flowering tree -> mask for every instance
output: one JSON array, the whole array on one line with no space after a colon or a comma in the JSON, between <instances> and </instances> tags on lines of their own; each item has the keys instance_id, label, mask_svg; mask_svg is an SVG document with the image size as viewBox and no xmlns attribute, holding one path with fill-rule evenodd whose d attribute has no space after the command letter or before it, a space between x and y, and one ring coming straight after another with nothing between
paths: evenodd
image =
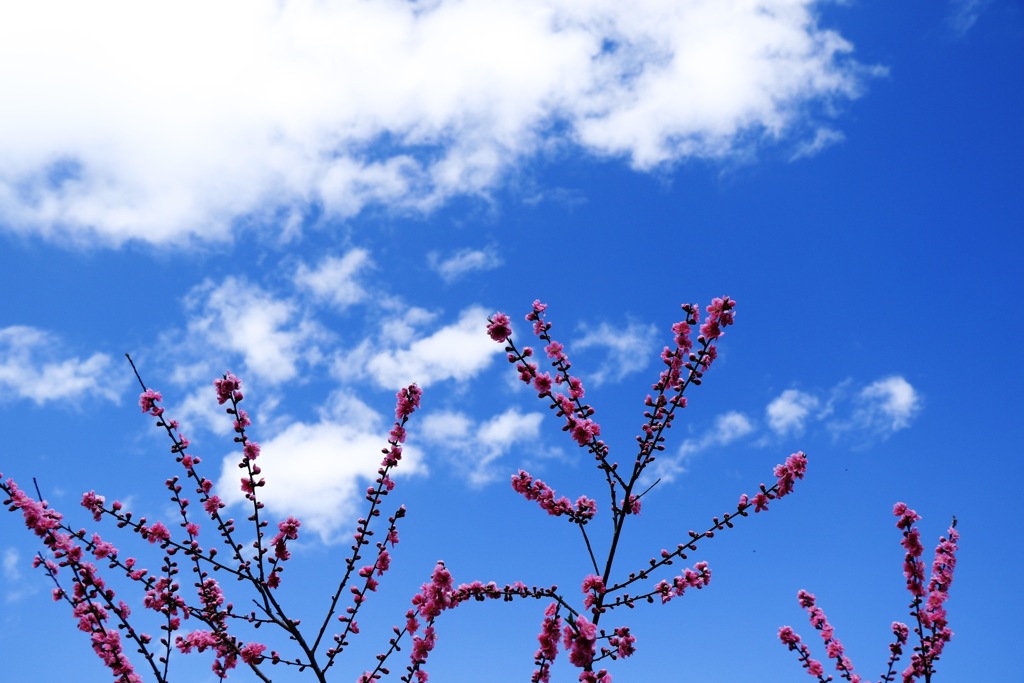
<instances>
[{"instance_id":1,"label":"flowering tree","mask_svg":"<svg viewBox=\"0 0 1024 683\"><path fill-rule=\"evenodd\" d=\"M260 445L250 438L251 418L243 406L242 380L229 372L214 381L218 402L226 407L239 451L240 485L248 504L251 543L245 541L200 466L177 422L165 415L161 394L144 385L139 404L171 441L170 451L183 471L164 482L180 515L176 529L135 515L91 490L80 501L97 522L106 519L161 550L160 569L151 572L98 534L72 528L37 492L34 499L12 480L0 483L10 510L18 512L48 550L34 561L54 581L53 600L67 602L78 624L116 681L172 681L170 662L179 654L211 651L215 675L222 680L241 664L259 680L270 681L273 667L291 667L323 682L358 629L358 612L389 568L405 506L394 507L381 531L382 507L396 485L391 476L401 462L408 420L420 407L422 393L415 383L398 391L394 423L374 483L364 493L368 511L359 519L333 595L312 628L301 625L277 594L302 523L290 516L277 523L277 533L270 536L270 520L258 493L265 484L259 464ZM582 547L593 570L581 579L579 593L550 587L472 582L456 585L444 562L438 562L430 578L412 598L410 608L374 664L357 679L367 683L389 676L397 652L412 641L401 681L427 681L426 662L437 641L437 622L443 613L471 600L537 598L548 600L541 623L532 682L549 682L552 664L563 648L583 683L611 683L606 663L633 655L636 639L626 624L608 629L602 622L619 608L672 600L709 584L712 573L706 562L697 562L677 575L658 579L671 564L687 560L702 542L790 493L806 471L806 455L795 452L774 469L775 482L739 496L737 503L699 532L693 531L674 548L657 551L643 567L615 572L615 556L626 527L641 512L642 500L658 482L644 486L643 474L665 447L665 433L686 403L685 390L700 383L717 356L717 343L734 320L735 301L722 296L706 307L703 323L697 304L683 305L684 319L672 325L673 343L660 354L664 367L647 398L635 456L623 465L612 457L580 379L574 375L563 345L551 337L543 303L535 302L526 318L543 347L551 369L541 369L530 346L516 346L509 317L498 312L488 320L487 334L503 347L519 375L553 411L572 440L594 457L607 507L608 537L598 538L590 529L600 509L596 500L584 494L572 501L522 469L510 477L513 489L553 517L563 517L581 531ZM158 615L159 635L138 630L131 607L117 596L100 571L98 564L136 584L142 593L141 607ZM256 608L244 613L228 602L216 574L233 579ZM281 629L289 642L286 653L268 647L254 629ZM922 671L927 672L947 638L932 632L928 648L920 653ZM917 604L919 630L946 627L929 601L927 609ZM216 544L201 544L199 518L216 530ZM191 592L180 585L183 571L191 576ZM949 581L928 591L944 591ZM196 513L192 493L203 510Z\"/></svg>"}]
</instances>

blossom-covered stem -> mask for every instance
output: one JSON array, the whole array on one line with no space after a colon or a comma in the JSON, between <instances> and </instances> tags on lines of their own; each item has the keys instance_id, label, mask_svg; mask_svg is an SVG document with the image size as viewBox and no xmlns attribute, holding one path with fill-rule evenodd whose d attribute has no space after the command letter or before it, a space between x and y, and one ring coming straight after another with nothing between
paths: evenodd
<instances>
[{"instance_id":1,"label":"blossom-covered stem","mask_svg":"<svg viewBox=\"0 0 1024 683\"><path fill-rule=\"evenodd\" d=\"M638 436L639 450L628 482L623 483L623 507L619 507L613 490L614 530L603 577L606 584L609 580L617 546L628 512L628 503L633 495L633 489L647 465L654 461L654 453L663 449L664 431L671 426L677 408L685 406L684 392L692 384L700 384L703 375L717 355L712 343L723 335L721 329L733 323L735 302L727 297L717 298L707 307L708 317L697 340L702 347L697 354L691 353L692 343L690 339L691 327L699 322L699 307L695 304L685 304L681 307L686 314L685 320L672 325L675 335L675 349L664 348L662 358L667 367L653 387L657 394L657 399L647 396L646 405L651 409L644 413L648 420L642 429L644 437ZM673 395L669 400L664 396L670 389ZM595 624L600 619L600 613L595 611ZM603 602L603 595L598 597L598 606ZM689 370L684 379L682 369Z\"/></svg>"},{"instance_id":2,"label":"blossom-covered stem","mask_svg":"<svg viewBox=\"0 0 1024 683\"><path fill-rule=\"evenodd\" d=\"M126 622L127 610L124 603L114 603L115 594L105 583L94 564L83 561L84 550L73 541L83 535L71 531L63 522L63 515L47 505L34 479L38 500L34 500L20 489L12 479L5 483L0 479L0 488L8 497L2 502L12 511L21 510L26 526L42 539L44 544L53 554L55 561L38 556L36 566L42 565L57 587L54 592L54 600L63 599L72 607L73 615L78 619L79 629L91 634L94 651L119 680L129 683L141 683L125 653L121 643L119 630L110 630L104 624L110 612L114 613L122 627L128 630L158 677L160 673L146 644L146 638L135 632ZM73 588L70 596L60 585L57 575L59 565L71 569Z\"/></svg>"},{"instance_id":3,"label":"blossom-covered stem","mask_svg":"<svg viewBox=\"0 0 1024 683\"><path fill-rule=\"evenodd\" d=\"M263 601L261 608L271 621L287 631L310 659L306 664L316 670L316 664L298 629L269 590L263 575L263 552L257 541L257 558L260 575L259 579L251 572L251 563L243 558L241 545L233 540L234 522L221 517L219 511L224 505L217 496L211 494L212 482L198 474L195 468L202 460L187 453L189 441L178 432L178 422L166 417L164 408L158 404L163 399L159 393L147 388L130 356L125 354L143 391L139 402L143 410L158 419L157 426L163 427L172 442L171 451L196 485L196 492L201 495L203 506L214 521L223 540L232 551L238 568L228 567L214 560L215 549L203 554L195 538L199 526L189 523L187 515L188 500L180 497L181 490L177 476L167 480L166 484L178 506L189 540L187 546L172 540L168 533L161 538L161 546L170 553L180 550L193 559L193 570L198 578L195 585L204 604L203 609L191 611L211 628L220 656L235 658L243 654L236 639L227 633L226 619L231 613L219 610L219 603L206 599L210 580L201 566L200 558L251 583ZM248 441L243 429L249 424L248 414L237 406L243 397L240 391L241 380L228 373L215 381L220 405L231 400L232 407L226 411L235 416L234 429L242 435L234 440L243 444L243 464L249 467L248 489L247 496L256 506L256 514L249 518L256 523L258 537L265 522L260 522L257 511L264 506L255 499L255 488L263 484L254 480L260 469L251 462L259 454L259 445ZM118 526L130 525L143 536L148 532L143 520L132 524L131 513L125 513ZM258 667L258 657L242 656L243 660L261 680L270 681ZM105 510L91 507L96 517ZM224 662L222 671L231 667ZM116 517L122 517L115 511L110 512Z\"/></svg>"},{"instance_id":4,"label":"blossom-covered stem","mask_svg":"<svg viewBox=\"0 0 1024 683\"><path fill-rule=\"evenodd\" d=\"M330 603L313 645L314 651L318 649L336 612L338 603L343 592L361 557L360 550L371 542L367 539L374 534L369 528L371 520L380 515L379 507L382 498L393 489L394 483L390 476L391 471L397 466L401 459L406 435L405 426L413 413L419 408L422 395L422 391L415 383L396 393L395 422L388 439L389 448L381 450L384 455L374 486L369 488L365 497L370 505L367 515L358 521L350 556L345 561L345 570ZM394 543L397 539L397 531L393 536L389 531L389 539ZM334 663L331 656L325 669ZM403 506L401 514L395 517L404 516Z\"/></svg>"},{"instance_id":5,"label":"blossom-covered stem","mask_svg":"<svg viewBox=\"0 0 1024 683\"><path fill-rule=\"evenodd\" d=\"M511 327L505 327L499 332L495 326L503 320L507 323L507 316L499 313L488 319L490 337L500 343L504 343L509 362L515 364L522 380L536 387L541 398L547 398L559 417L565 416L567 423L562 429L570 432L579 445L585 447L593 454L614 492L613 480L625 487L625 482L608 459L608 446L597 438L601 429L590 419L594 413L594 408L582 402L583 390L579 379L570 375L571 364L563 351L563 346L549 335L551 325L542 318L546 305L535 300L532 311L526 319L533 322L535 335L546 344L545 350L556 373L554 383L566 383L570 386L569 396L551 392L551 376L539 373L537 364L528 359L534 354L530 347L524 347L521 352L511 340Z\"/></svg>"},{"instance_id":6,"label":"blossom-covered stem","mask_svg":"<svg viewBox=\"0 0 1024 683\"><path fill-rule=\"evenodd\" d=\"M334 595L333 595L326 614L313 645L314 650L318 648L337 609L337 605L343 592L356 568L356 564L361 558L360 551L363 545L370 543L365 538L373 533L369 528L370 520L379 515L378 507L381 494L379 484L374 490L368 515L358 521L357 531L354 535L355 543L351 546L352 554L346 559L344 572Z\"/></svg>"},{"instance_id":7,"label":"blossom-covered stem","mask_svg":"<svg viewBox=\"0 0 1024 683\"><path fill-rule=\"evenodd\" d=\"M812 657L808 646L802 642L800 636L794 632L792 628L788 626L784 626L779 629L778 635L782 643L787 645L791 651L796 651L803 668L807 670L808 674L815 677L821 683L828 683L833 680L831 675L825 676L823 664Z\"/></svg>"},{"instance_id":8,"label":"blossom-covered stem","mask_svg":"<svg viewBox=\"0 0 1024 683\"><path fill-rule=\"evenodd\" d=\"M826 615L822 609L816 605L816 600L815 596L801 589L798 593L798 599L801 605L807 612L812 626L819 631L829 657L835 661L835 669L840 672L842 678L853 683L860 683L860 676L853 673L854 669L853 663L845 653L845 649L840 640L836 637L834 629L828 620Z\"/></svg>"},{"instance_id":9,"label":"blossom-covered stem","mask_svg":"<svg viewBox=\"0 0 1024 683\"><path fill-rule=\"evenodd\" d=\"M451 575L443 561L439 561L433 570L430 582L422 584L420 592L412 598L413 607L406 613L406 629L413 637L412 651L410 655L410 663L402 680L409 683L415 678L420 683L427 680L426 672L421 670L436 643L435 620L442 612L449 610L471 599L478 601L489 599L501 599L507 602L517 598L553 598L571 614L577 614L557 592L557 585L549 588L529 587L520 582L499 587L494 581L487 584L477 581L454 587ZM422 636L416 635L421 625L418 619L423 619L426 624Z\"/></svg>"},{"instance_id":10,"label":"blossom-covered stem","mask_svg":"<svg viewBox=\"0 0 1024 683\"><path fill-rule=\"evenodd\" d=\"M118 628L125 631L130 638L139 646L139 652L144 656L153 671L157 683L166 683L166 669L162 675L156 664L155 654L149 651L148 644L149 640L140 634L126 621L124 612L120 605L114 605L112 600L107 600L107 609L118 617L119 624ZM37 559L38 564L42 565L56 587L54 593L55 599L62 599L74 609L76 604L61 586L54 567L39 553ZM142 680L135 674L133 669L121 670L120 680L126 683L136 683ZM88 612L92 614L99 614L97 607L92 601L92 597L87 595L85 599L88 605ZM108 633L102 623L96 622L99 628L96 632L105 639ZM70 564L76 575L76 582L80 581L81 577L77 570ZM103 596L102 590L96 596ZM126 657L122 663L128 663Z\"/></svg>"},{"instance_id":11,"label":"blossom-covered stem","mask_svg":"<svg viewBox=\"0 0 1024 683\"><path fill-rule=\"evenodd\" d=\"M265 558L268 550L264 545L264 529L269 522L260 519L260 511L266 506L258 500L257 489L265 486L265 479L255 479L261 472L261 468L255 462L260 453L260 445L249 439L246 429L251 423L248 412L239 406L244 397L241 391L242 381L231 372L227 372L214 381L218 403L222 405L230 403L225 412L233 417L234 442L242 446L242 458L238 468L246 469L246 476L241 479L241 487L246 499L252 503L253 511L247 520L253 522L257 537L252 544L256 551L254 558L257 562L258 574L258 583L264 585L271 583L266 571Z\"/></svg>"},{"instance_id":12,"label":"blossom-covered stem","mask_svg":"<svg viewBox=\"0 0 1024 683\"><path fill-rule=\"evenodd\" d=\"M346 614L338 618L346 625L341 633L334 636L335 646L328 651L324 671L328 670L333 664L336 657L348 643L347 638L350 633L359 633L355 618L368 592L376 591L378 581L373 577L375 572L379 578L388 569L390 562L390 557L384 541L377 544L378 552L374 564L364 568L359 574L365 579L361 588L352 590L354 596L353 605L346 609ZM389 519L389 526L386 538L397 538L397 520L405 516L405 508L403 504Z\"/></svg>"},{"instance_id":13,"label":"blossom-covered stem","mask_svg":"<svg viewBox=\"0 0 1024 683\"><path fill-rule=\"evenodd\" d=\"M638 436L639 450L634 466L632 481L636 480L644 468L654 460L653 452L664 448L661 444L665 439L663 432L671 426L677 409L687 405L683 395L690 384L699 384L703 373L692 370L685 379L680 381L673 387L673 396L669 399L665 399L665 382L661 381L653 386L658 390L657 398L649 399L648 406L655 409L644 414L648 417L648 422L644 427L644 437ZM702 361L709 357L709 351L712 347L711 340L703 340L701 352L692 356ZM671 354L673 358L682 356L685 350L678 348Z\"/></svg>"},{"instance_id":14,"label":"blossom-covered stem","mask_svg":"<svg viewBox=\"0 0 1024 683\"><path fill-rule=\"evenodd\" d=\"M897 675L895 667L900 657L903 653L903 648L907 643L909 632L907 625L900 622L892 622L892 628L894 636L894 641L889 645L890 653L886 673L880 677L879 683L893 683Z\"/></svg>"},{"instance_id":15,"label":"blossom-covered stem","mask_svg":"<svg viewBox=\"0 0 1024 683\"><path fill-rule=\"evenodd\" d=\"M908 589L913 597L910 607L911 614L916 623L914 633L918 636L920 645L915 646L910 664L903 672L903 682L908 683L921 676L926 683L930 683L935 663L953 634L949 628L944 605L948 597L948 590L952 582L956 561L955 556L959 535L956 529L957 521L955 516L947 532L948 537L941 537L935 551L930 580L925 584L923 562L919 559L923 553L919 530L913 525L921 517L903 503L896 503L893 512L898 517L897 527L901 529L904 537L901 542L906 550L904 569Z\"/></svg>"},{"instance_id":16,"label":"blossom-covered stem","mask_svg":"<svg viewBox=\"0 0 1024 683\"><path fill-rule=\"evenodd\" d=\"M231 568L218 562L214 562L212 550L207 556L210 562L239 576L244 576L244 570L248 568L248 563L243 557L243 546L233 540L232 533L234 529L234 522L230 519L226 520L219 514L224 505L217 496L211 494L213 482L199 475L195 468L201 461L198 457L190 456L186 451L189 441L176 433L178 422L163 418L164 409L154 405L156 400L151 400L151 408L145 411L158 418L157 426L163 428L172 442L171 452L176 454L176 460L184 466L188 475L196 484L196 493L200 495L203 506L212 520L217 526L218 532L232 553L233 557L238 564L238 568ZM159 399L159 395L148 389L129 354L125 354L140 385L144 392L143 396L150 395Z\"/></svg>"},{"instance_id":17,"label":"blossom-covered stem","mask_svg":"<svg viewBox=\"0 0 1024 683\"><path fill-rule=\"evenodd\" d=\"M357 683L371 683L390 673L390 670L384 665L388 658L395 652L400 651L399 642L408 631L406 627L399 628L393 626L393 631L396 635L389 640L389 649L383 653L376 655L377 664L373 671L365 672L358 678Z\"/></svg>"}]
</instances>

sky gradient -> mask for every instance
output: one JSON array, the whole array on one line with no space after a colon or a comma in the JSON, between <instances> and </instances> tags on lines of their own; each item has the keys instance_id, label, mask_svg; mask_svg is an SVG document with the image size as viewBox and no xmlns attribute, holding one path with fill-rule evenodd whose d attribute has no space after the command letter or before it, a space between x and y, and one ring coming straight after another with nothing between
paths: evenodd
<instances>
[{"instance_id":1,"label":"sky gradient","mask_svg":"<svg viewBox=\"0 0 1024 683\"><path fill-rule=\"evenodd\" d=\"M144 9L136 3L9 3L0 9L0 68L0 202L0 471L31 491L32 477L73 526L93 524L77 500L90 488L152 519L173 519L162 481L178 471L164 439L137 407L138 387L123 354L130 352L147 384L160 391L223 499L242 504L229 421L216 402L212 380L229 368L243 379L274 520L294 513L304 525L281 591L312 622L326 601L387 438L397 388L416 381L424 392L389 504L408 506L392 568L360 620L363 631L331 675L350 682L371 664L437 560L444 559L456 579L558 585L580 605L588 561L577 531L513 493L508 479L522 467L572 499L586 492L600 501L592 539L607 548L608 513L601 475L485 334L486 317L499 310L512 316L516 343L532 343L524 316L540 298L584 385L614 459L631 463L648 393L682 304L728 295L737 301L736 323L719 343L720 356L674 425L650 478L660 478L622 542L615 568L624 575L733 507L794 450L809 454L808 474L792 495L707 542L687 562L709 561L711 586L672 602L609 615L602 626L630 625L638 653L609 667L616 681L811 681L775 634L790 624L826 657L795 597L801 587L817 595L861 676L877 681L886 661L890 622L909 618L893 504L902 500L920 513L927 558L955 514L963 540L948 608L954 636L940 661L937 681L1024 681L1013 660L1024 528L1014 502L1024 473L1020 353L1024 198L1024 11L1012 0L864 3L800 0L603 2L599 0L288 2L248 1ZM37 541L12 513L1 518L0 680L110 680L64 605L50 602L48 579L31 565ZM427 667L434 681L527 681L545 602L468 604L438 619L438 644ZM160 555L104 521L96 529L157 568ZM213 680L205 654L177 660L185 680ZM577 680L563 653L552 680ZM275 668L274 681L303 680Z\"/></svg>"}]
</instances>

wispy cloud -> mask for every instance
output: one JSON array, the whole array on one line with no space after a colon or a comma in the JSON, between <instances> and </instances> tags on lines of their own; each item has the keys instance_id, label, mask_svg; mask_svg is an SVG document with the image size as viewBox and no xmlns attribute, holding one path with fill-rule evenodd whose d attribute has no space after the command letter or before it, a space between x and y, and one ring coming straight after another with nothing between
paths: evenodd
<instances>
[{"instance_id":1,"label":"wispy cloud","mask_svg":"<svg viewBox=\"0 0 1024 683\"><path fill-rule=\"evenodd\" d=\"M20 563L21 559L17 548L6 548L3 553L0 563L2 565L3 575L6 581L11 582L21 578Z\"/></svg>"},{"instance_id":2,"label":"wispy cloud","mask_svg":"<svg viewBox=\"0 0 1024 683\"><path fill-rule=\"evenodd\" d=\"M711 425L697 436L686 439L674 453L665 452L657 458L647 481L660 478L666 483L686 472L688 460L713 448L726 446L745 439L753 447L767 447L778 443L780 438L799 436L817 426L822 433L845 439L851 447L858 448L878 440L884 440L895 432L909 427L922 408L922 400L916 389L901 376L890 376L852 391L853 382L849 380L840 383L825 393L792 389L785 390L766 405L764 424L760 423L742 412L732 411L717 416Z\"/></svg>"},{"instance_id":3,"label":"wispy cloud","mask_svg":"<svg viewBox=\"0 0 1024 683\"><path fill-rule=\"evenodd\" d=\"M450 283L470 272L492 270L499 267L503 262L493 249L463 249L446 258L442 258L437 252L432 252L427 256L430 265L441 277L446 283Z\"/></svg>"},{"instance_id":4,"label":"wispy cloud","mask_svg":"<svg viewBox=\"0 0 1024 683\"><path fill-rule=\"evenodd\" d=\"M294 278L295 283L298 288L311 292L317 299L329 302L336 308L341 310L360 302L366 297L367 293L358 280L358 273L372 265L368 250L356 248L351 250L341 257L330 256L325 258L313 268L303 263L299 265Z\"/></svg>"},{"instance_id":5,"label":"wispy cloud","mask_svg":"<svg viewBox=\"0 0 1024 683\"><path fill-rule=\"evenodd\" d=\"M183 0L170 13L151 3L54 1L45 3L7 3L0 7L0 24L19 27L0 43L0 62L20 65L0 72L0 92L20 105L0 110L0 227L74 244L120 245L129 239L165 244L231 239L237 227L256 224L291 237L304 217L345 218L372 204L413 212L430 211L454 196L485 196L518 166L548 149L573 145L591 154L620 157L640 170L695 157L720 158L811 129L808 105L857 97L870 71L851 59L852 44L817 23L816 0L760 0L748 2L558 0L390 2L232 1L215 4Z\"/></svg>"},{"instance_id":6,"label":"wispy cloud","mask_svg":"<svg viewBox=\"0 0 1024 683\"><path fill-rule=\"evenodd\" d=\"M200 338L206 345L242 355L246 372L271 383L280 383L295 378L302 364L320 360L321 352L316 342L326 334L314 321L303 315L296 304L287 298L280 298L243 278L229 277L219 284L208 281L192 290L185 301L190 314L188 326L190 336Z\"/></svg>"},{"instance_id":7,"label":"wispy cloud","mask_svg":"<svg viewBox=\"0 0 1024 683\"><path fill-rule=\"evenodd\" d=\"M923 408L922 398L915 388L901 376L889 376L856 389L851 381L842 382L827 392L828 396L794 389L785 390L766 406L767 424L776 436L800 435L812 423L821 424L836 436L847 435L861 443L867 440L884 439L897 431L908 428Z\"/></svg>"},{"instance_id":8,"label":"wispy cloud","mask_svg":"<svg viewBox=\"0 0 1024 683\"><path fill-rule=\"evenodd\" d=\"M393 341L386 339L366 341L355 351L339 361L337 369L339 375L352 376L361 368L381 387L396 389L414 382L423 387L444 380L466 381L486 368L502 348L489 339L484 332L488 312L483 308L475 306L464 310L457 321L436 330L428 336L418 338L401 347L378 350L382 345L389 346ZM407 331L404 327L398 330L403 339L408 338Z\"/></svg>"},{"instance_id":9,"label":"wispy cloud","mask_svg":"<svg viewBox=\"0 0 1024 683\"><path fill-rule=\"evenodd\" d=\"M7 547L0 556L0 572L3 578L5 587L4 592L4 601L8 603L14 603L30 595L34 590L28 587L23 580L23 575L21 570L23 561L19 551L13 547Z\"/></svg>"},{"instance_id":10,"label":"wispy cloud","mask_svg":"<svg viewBox=\"0 0 1024 683\"><path fill-rule=\"evenodd\" d=\"M949 27L959 36L965 35L975 24L989 3L989 0L949 0L946 20Z\"/></svg>"},{"instance_id":11,"label":"wispy cloud","mask_svg":"<svg viewBox=\"0 0 1024 683\"><path fill-rule=\"evenodd\" d=\"M125 382L113 369L111 356L101 353L95 353L84 359L77 356L68 357L63 351L63 345L58 337L45 331L26 326L0 327L0 387L6 395L31 400L39 405L49 402L77 401L86 397L95 397L117 402Z\"/></svg>"},{"instance_id":12,"label":"wispy cloud","mask_svg":"<svg viewBox=\"0 0 1024 683\"><path fill-rule=\"evenodd\" d=\"M799 435L803 433L807 420L820 404L820 400L814 395L794 389L787 389L779 396L771 401L766 408L767 422L772 431L781 436L789 434Z\"/></svg>"},{"instance_id":13,"label":"wispy cloud","mask_svg":"<svg viewBox=\"0 0 1024 683\"><path fill-rule=\"evenodd\" d=\"M792 161L813 156L827 148L839 143L846 139L842 132L826 127L819 127L815 132L814 137L809 140L805 140L797 144L794 152L790 159Z\"/></svg>"},{"instance_id":14,"label":"wispy cloud","mask_svg":"<svg viewBox=\"0 0 1024 683\"><path fill-rule=\"evenodd\" d=\"M427 415L421 422L418 433L420 437L451 456L450 461L464 472L468 483L473 486L481 486L508 475L508 468L498 469L495 462L520 443L537 440L543 413L522 413L513 408L482 422L476 423L468 416L459 412L437 412Z\"/></svg>"},{"instance_id":15,"label":"wispy cloud","mask_svg":"<svg viewBox=\"0 0 1024 683\"><path fill-rule=\"evenodd\" d=\"M660 479L664 483L669 483L685 472L687 459L714 446L725 446L745 437L755 431L755 423L746 415L737 411L731 411L716 417L712 425L699 437L686 439L674 454L663 453L655 461L651 479Z\"/></svg>"},{"instance_id":16,"label":"wispy cloud","mask_svg":"<svg viewBox=\"0 0 1024 683\"><path fill-rule=\"evenodd\" d=\"M630 374L643 370L656 354L655 342L657 331L656 326L630 321L623 325L614 326L605 322L588 328L583 337L573 342L572 348L581 350L591 348L606 350L606 355L596 370L587 374L588 379L597 385L607 382L615 382L620 381Z\"/></svg>"},{"instance_id":17,"label":"wispy cloud","mask_svg":"<svg viewBox=\"0 0 1024 683\"><path fill-rule=\"evenodd\" d=\"M755 424L745 414L735 411L731 411L717 417L710 429L697 439L687 439L679 449L684 456L703 451L712 446L729 444L753 432Z\"/></svg>"},{"instance_id":18,"label":"wispy cloud","mask_svg":"<svg viewBox=\"0 0 1024 683\"><path fill-rule=\"evenodd\" d=\"M922 408L922 401L916 390L901 376L892 376L875 382L861 390L857 397L857 407L853 416L853 421L856 426L887 434L907 428Z\"/></svg>"}]
</instances>

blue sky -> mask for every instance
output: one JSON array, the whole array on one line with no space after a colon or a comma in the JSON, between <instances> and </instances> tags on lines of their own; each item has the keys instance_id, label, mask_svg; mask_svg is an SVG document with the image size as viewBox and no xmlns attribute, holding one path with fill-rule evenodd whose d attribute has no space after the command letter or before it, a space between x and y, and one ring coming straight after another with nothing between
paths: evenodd
<instances>
[{"instance_id":1,"label":"blue sky","mask_svg":"<svg viewBox=\"0 0 1024 683\"><path fill-rule=\"evenodd\" d=\"M948 611L955 636L939 664L939 680L1024 680L1004 654L1016 645L1022 527L1014 501L1021 476L1021 297L1024 19L1020 4L1004 0L887 3L794 1L609 3L560 1L180 3L164 11L123 2L7 4L0 13L0 219L0 472L28 487L35 476L48 500L78 525L92 524L76 502L91 488L153 519L172 520L162 481L177 470L162 437L139 411L128 351L150 386L159 389L224 496L239 500L228 421L216 404L211 380L229 368L243 378L273 515L297 514L305 524L282 590L308 622L325 602L387 434L396 388L415 381L425 390L391 502L409 507L392 570L361 619L363 632L334 676L348 682L368 667L439 558L458 581L556 583L575 600L588 566L578 532L513 493L508 477L523 467L569 497L601 494L602 477L484 334L485 317L496 309L512 314L519 341L530 333L522 317L539 297L585 385L615 459L631 460L648 390L681 305L727 294L738 301L737 319L720 344L721 356L671 431L655 487L621 547L616 566L625 574L735 505L795 449L809 453L809 472L793 495L704 545L691 559L710 562L712 585L673 603L609 615L607 626L632 626L638 654L611 667L615 680L810 681L775 635L785 623L814 638L795 596L802 587L816 594L861 674L877 681L886 659L890 621L908 619L893 504L903 500L920 513L928 553L955 513L963 539ZM2 679L108 680L64 606L50 602L47 578L30 567L36 540L11 514L0 521ZM442 617L429 669L438 681L528 681L544 604L470 604ZM158 566L159 557L102 523L100 532ZM209 679L207 658L178 660L188 681ZM594 525L595 544L606 548L607 509ZM577 680L563 654L553 680Z\"/></svg>"}]
</instances>

